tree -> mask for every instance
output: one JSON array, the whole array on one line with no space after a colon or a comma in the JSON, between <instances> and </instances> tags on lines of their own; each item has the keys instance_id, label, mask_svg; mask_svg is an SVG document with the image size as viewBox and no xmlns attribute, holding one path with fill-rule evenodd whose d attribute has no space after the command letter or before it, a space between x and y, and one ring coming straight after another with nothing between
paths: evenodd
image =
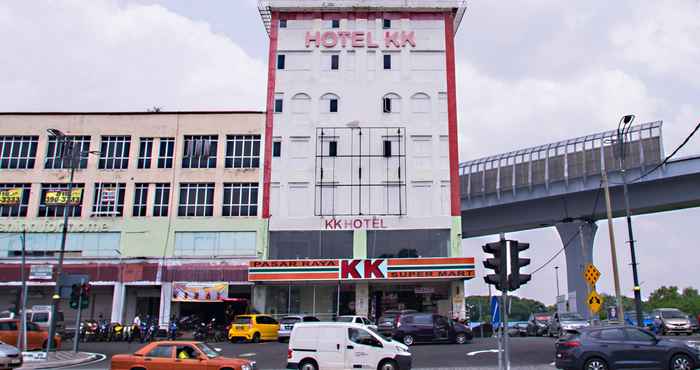
<instances>
[{"instance_id":1,"label":"tree","mask_svg":"<svg viewBox=\"0 0 700 370\"><path fill-rule=\"evenodd\" d=\"M530 315L534 312L547 312L547 307L541 302L530 299L511 296L509 321L527 321ZM491 318L490 309L490 296L470 296L465 298L465 302L471 321L476 322L490 322ZM479 314L479 305L481 305L481 309L483 316L483 321Z\"/></svg>"},{"instance_id":2,"label":"tree","mask_svg":"<svg viewBox=\"0 0 700 370\"><path fill-rule=\"evenodd\" d=\"M694 316L700 314L700 295L697 289L690 287L684 288L682 292L679 292L679 288L675 286L662 286L651 293L648 300L645 304L645 309L650 310L661 308L677 308L686 313Z\"/></svg>"}]
</instances>

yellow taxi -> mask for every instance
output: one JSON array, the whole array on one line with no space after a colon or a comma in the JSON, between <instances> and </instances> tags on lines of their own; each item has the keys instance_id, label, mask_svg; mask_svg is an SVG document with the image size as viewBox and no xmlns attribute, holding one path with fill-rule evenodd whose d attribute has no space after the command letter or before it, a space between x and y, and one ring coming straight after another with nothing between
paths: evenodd
<instances>
[{"instance_id":1,"label":"yellow taxi","mask_svg":"<svg viewBox=\"0 0 700 370\"><path fill-rule=\"evenodd\" d=\"M245 340L253 343L257 343L261 341L274 341L278 340L278 334L280 326L278 322L272 317L268 315L255 314L243 315L236 316L230 327L228 334L229 341Z\"/></svg>"}]
</instances>

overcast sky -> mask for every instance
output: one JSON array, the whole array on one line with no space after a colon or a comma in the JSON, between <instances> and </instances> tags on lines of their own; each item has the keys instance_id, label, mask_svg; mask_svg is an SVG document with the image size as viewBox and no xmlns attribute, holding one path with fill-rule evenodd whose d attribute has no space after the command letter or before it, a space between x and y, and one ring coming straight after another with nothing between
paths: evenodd
<instances>
[{"instance_id":1,"label":"overcast sky","mask_svg":"<svg viewBox=\"0 0 700 370\"><path fill-rule=\"evenodd\" d=\"M700 120L700 2L696 0L619 1L597 0L575 2L555 0L506 1L471 0L456 40L460 139L460 157L462 161L615 128L620 115L635 113L639 122L664 120L665 149L669 153ZM46 1L14 0L0 2L0 111L143 111L156 105L168 110L264 110L267 40L254 0L76 0ZM697 267L700 262L700 242L692 231L700 222L700 208L634 217L635 234L639 244L640 278L644 295L661 285L698 286ZM533 267L538 267L563 245L553 227L511 234L507 237L530 242ZM555 294L554 265L565 267L563 254L518 293L553 304ZM608 236L605 224L600 222L594 250L595 261L603 274L598 290L612 292ZM619 251L623 291L632 294L632 281L628 250ZM482 258L480 245L496 236L464 240L465 254ZM485 294L487 290L480 277L468 285L470 294ZM700 154L700 137L696 137L680 155ZM624 249L624 225L622 219L616 221L617 244ZM562 292L567 284L561 272Z\"/></svg>"}]
</instances>

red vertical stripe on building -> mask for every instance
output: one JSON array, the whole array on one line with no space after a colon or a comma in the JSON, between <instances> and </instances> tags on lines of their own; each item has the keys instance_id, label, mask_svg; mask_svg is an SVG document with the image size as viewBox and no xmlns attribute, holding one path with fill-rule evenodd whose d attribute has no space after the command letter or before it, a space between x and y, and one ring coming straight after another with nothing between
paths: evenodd
<instances>
[{"instance_id":1,"label":"red vertical stripe on building","mask_svg":"<svg viewBox=\"0 0 700 370\"><path fill-rule=\"evenodd\" d=\"M457 216L461 215L460 206L459 162L458 139L459 134L457 120L456 87L455 62L454 39L454 17L452 13L446 13L444 18L445 28L446 70L447 68L447 92L448 114L448 127L449 159L451 206L451 216Z\"/></svg>"},{"instance_id":2,"label":"red vertical stripe on building","mask_svg":"<svg viewBox=\"0 0 700 370\"><path fill-rule=\"evenodd\" d=\"M277 65L276 60L278 36L279 12L273 11L271 15L270 40L268 62L268 78L267 93L266 112L265 135L264 161L263 178L263 195L262 218L270 218L270 196L271 174L272 147L274 108L276 71Z\"/></svg>"}]
</instances>

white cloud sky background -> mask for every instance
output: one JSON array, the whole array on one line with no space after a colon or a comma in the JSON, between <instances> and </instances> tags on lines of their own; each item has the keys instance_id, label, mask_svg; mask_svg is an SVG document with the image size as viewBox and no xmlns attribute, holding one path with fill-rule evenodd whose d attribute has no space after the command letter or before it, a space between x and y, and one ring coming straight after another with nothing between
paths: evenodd
<instances>
[{"instance_id":1,"label":"white cloud sky background","mask_svg":"<svg viewBox=\"0 0 700 370\"><path fill-rule=\"evenodd\" d=\"M461 160L466 160L614 128L621 114L637 113L638 122L664 120L665 147L668 154L700 119L700 22L699 0L562 2L553 0L497 1L471 1L456 40ZM67 0L59 1L9 1L0 3L0 111L144 111L154 105L168 110L263 110L266 85L267 38L253 0ZM662 285L697 286L698 241L690 231L700 222L700 209L634 217L643 293ZM508 234L512 238L531 242L530 255L536 268L562 246L554 228ZM612 288L607 226L601 221L595 244L594 258L603 273L598 289L609 292ZM554 299L554 267L541 271L519 294L552 303ZM624 291L631 295L632 282L623 219L615 221ZM465 239L465 254L482 257L480 245L496 237ZM483 294L488 291L480 278L467 285L471 294ZM681 155L700 154L700 136L689 143ZM566 266L562 255L550 265ZM566 287L562 272L562 291Z\"/></svg>"}]
</instances>

